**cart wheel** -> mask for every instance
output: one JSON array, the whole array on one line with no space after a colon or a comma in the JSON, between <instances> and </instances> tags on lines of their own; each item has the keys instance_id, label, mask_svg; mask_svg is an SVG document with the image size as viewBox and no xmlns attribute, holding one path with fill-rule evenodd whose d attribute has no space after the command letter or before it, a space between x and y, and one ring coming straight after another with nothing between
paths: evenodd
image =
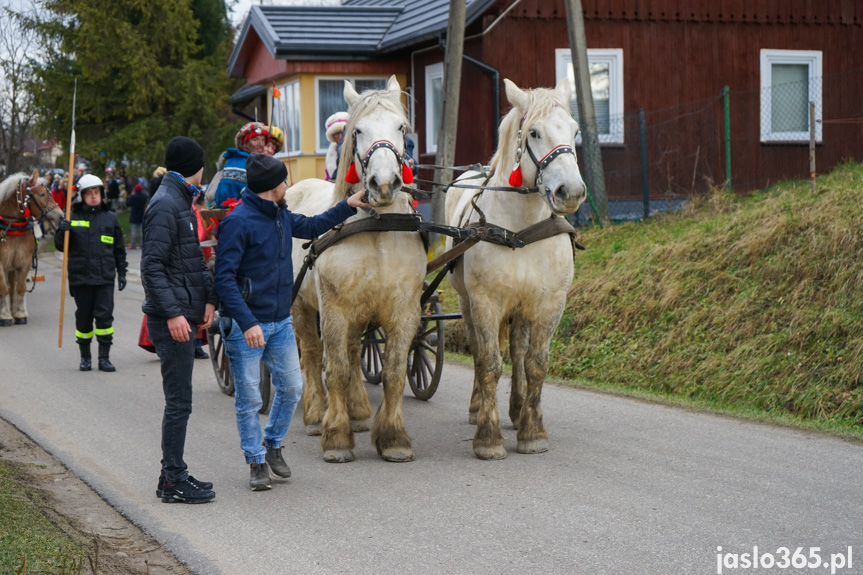
<instances>
[{"instance_id":1,"label":"cart wheel","mask_svg":"<svg viewBox=\"0 0 863 575\"><path fill-rule=\"evenodd\" d=\"M374 384L379 384L382 378L383 360L383 354L385 347L386 340L382 328L370 324L362 336L361 355L361 370L367 382Z\"/></svg>"},{"instance_id":2,"label":"cart wheel","mask_svg":"<svg viewBox=\"0 0 863 575\"><path fill-rule=\"evenodd\" d=\"M209 353L219 389L226 395L231 396L235 393L234 381L230 369L230 362L225 349L224 340L220 331L217 328L208 330L208 339Z\"/></svg>"},{"instance_id":3,"label":"cart wheel","mask_svg":"<svg viewBox=\"0 0 863 575\"><path fill-rule=\"evenodd\" d=\"M422 315L417 332L408 355L407 375L410 386L416 398L426 401L431 398L435 393L439 383L442 371L444 358L444 335L443 320L433 320L425 318L429 314L440 314L442 308L435 293L424 306Z\"/></svg>"},{"instance_id":4,"label":"cart wheel","mask_svg":"<svg viewBox=\"0 0 863 575\"><path fill-rule=\"evenodd\" d=\"M217 384L222 392L230 396L234 395L235 391L234 381L230 369L230 361L224 345L224 338L218 329L208 331L208 344ZM270 409L273 395L270 370L261 361L261 373L260 390L263 403L258 413L263 414L268 414Z\"/></svg>"}]
</instances>

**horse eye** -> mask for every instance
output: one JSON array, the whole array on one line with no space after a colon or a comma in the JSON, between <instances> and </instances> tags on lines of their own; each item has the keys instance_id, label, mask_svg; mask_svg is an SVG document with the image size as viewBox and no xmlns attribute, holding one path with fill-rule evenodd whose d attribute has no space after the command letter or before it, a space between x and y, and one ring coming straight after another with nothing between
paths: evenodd
<instances>
[{"instance_id":1,"label":"horse eye","mask_svg":"<svg viewBox=\"0 0 863 575\"><path fill-rule=\"evenodd\" d=\"M358 128L355 129L355 134L358 135L362 134L362 131Z\"/></svg>"},{"instance_id":2,"label":"horse eye","mask_svg":"<svg viewBox=\"0 0 863 575\"><path fill-rule=\"evenodd\" d=\"M530 132L530 136L534 138L539 138L539 134L537 130L535 129L531 129Z\"/></svg>"}]
</instances>

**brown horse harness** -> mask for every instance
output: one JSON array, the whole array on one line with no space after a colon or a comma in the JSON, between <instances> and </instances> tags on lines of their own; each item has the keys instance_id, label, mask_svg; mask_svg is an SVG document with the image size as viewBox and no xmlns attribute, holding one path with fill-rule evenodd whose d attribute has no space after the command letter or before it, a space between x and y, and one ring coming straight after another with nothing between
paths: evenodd
<instances>
[{"instance_id":1,"label":"brown horse harness","mask_svg":"<svg viewBox=\"0 0 863 575\"><path fill-rule=\"evenodd\" d=\"M5 241L7 236L16 236L23 235L31 231L36 223L41 223L49 212L59 206L52 199L50 203L43 207L37 202L33 196L32 191L40 186L44 188L44 184L39 184L32 189L28 184L29 179L25 177L21 181L16 191L16 201L17 207L20 213L20 217L4 218L0 215L0 242ZM40 209L40 217L37 219L33 217L30 211L30 200Z\"/></svg>"},{"instance_id":2,"label":"brown horse harness","mask_svg":"<svg viewBox=\"0 0 863 575\"><path fill-rule=\"evenodd\" d=\"M309 253L305 256L303 265L293 284L292 303L295 301L307 271L313 267L318 257L325 251L342 240L359 233L396 231L428 233L437 233L451 237L455 240L456 245L427 264L426 274L444 267L422 294L421 302L425 303L429 299L448 272L452 270L461 256L471 247L480 241L485 241L514 249L560 234L567 233L571 236L574 248L583 249L575 240L575 228L565 219L554 215L519 232L513 232L504 228L486 223L484 214L474 205L481 215L480 222L475 222L464 228L442 225L423 221L419 214L375 214L371 217L356 221L338 225L318 238L302 244L303 249L308 249Z\"/></svg>"}]
</instances>

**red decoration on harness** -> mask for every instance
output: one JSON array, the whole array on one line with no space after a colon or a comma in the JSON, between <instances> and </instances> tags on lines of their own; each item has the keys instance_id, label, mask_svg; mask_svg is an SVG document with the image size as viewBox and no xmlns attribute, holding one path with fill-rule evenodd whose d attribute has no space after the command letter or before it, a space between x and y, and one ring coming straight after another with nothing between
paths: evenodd
<instances>
[{"instance_id":1,"label":"red decoration on harness","mask_svg":"<svg viewBox=\"0 0 863 575\"><path fill-rule=\"evenodd\" d=\"M224 217L227 217L242 201L235 198L230 198L224 201L223 201L221 205L229 208ZM217 236L218 232L218 225L220 220L213 220L211 224L206 228L206 232L210 233L214 236Z\"/></svg>"},{"instance_id":2,"label":"red decoration on harness","mask_svg":"<svg viewBox=\"0 0 863 575\"><path fill-rule=\"evenodd\" d=\"M509 177L509 182L510 186L515 187L521 187L523 183L523 178L521 170L520 164L516 164Z\"/></svg>"},{"instance_id":3,"label":"red decoration on harness","mask_svg":"<svg viewBox=\"0 0 863 575\"><path fill-rule=\"evenodd\" d=\"M410 184L414 181L414 177L412 169L405 163L402 170L403 184Z\"/></svg>"},{"instance_id":4,"label":"red decoration on harness","mask_svg":"<svg viewBox=\"0 0 863 575\"><path fill-rule=\"evenodd\" d=\"M31 214L29 207L25 207L24 210L24 218L30 218Z\"/></svg>"},{"instance_id":5,"label":"red decoration on harness","mask_svg":"<svg viewBox=\"0 0 863 575\"><path fill-rule=\"evenodd\" d=\"M347 172L345 176L345 181L350 184L356 184L360 182L360 178L359 177L354 163L352 163Z\"/></svg>"}]
</instances>

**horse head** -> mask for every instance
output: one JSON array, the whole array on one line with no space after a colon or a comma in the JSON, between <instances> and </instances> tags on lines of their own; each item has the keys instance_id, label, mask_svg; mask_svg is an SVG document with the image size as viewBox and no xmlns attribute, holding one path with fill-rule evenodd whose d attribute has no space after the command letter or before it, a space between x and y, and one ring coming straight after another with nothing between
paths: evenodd
<instances>
[{"instance_id":1,"label":"horse head","mask_svg":"<svg viewBox=\"0 0 863 575\"><path fill-rule=\"evenodd\" d=\"M586 198L586 187L580 173L574 147L574 142L579 125L571 115L569 105L571 92L568 80L563 80L553 89L522 90L512 81L504 79L507 97L513 108L501 126L501 143L500 150L509 155L498 169L515 159L516 168L520 168L526 186L531 182L544 194L553 213L563 215L575 212ZM504 143L505 133L510 139L508 143Z\"/></svg>"},{"instance_id":2,"label":"horse head","mask_svg":"<svg viewBox=\"0 0 863 575\"><path fill-rule=\"evenodd\" d=\"M376 208L392 205L398 197L403 185L403 171L405 167L405 139L408 128L408 121L401 100L401 89L394 75L389 78L386 90L371 90L358 94L350 82L345 81L344 97L349 106L350 119L345 132L347 139L344 144L340 161L339 176L351 183L361 183L367 191L367 202Z\"/></svg>"},{"instance_id":3,"label":"horse head","mask_svg":"<svg viewBox=\"0 0 863 575\"><path fill-rule=\"evenodd\" d=\"M39 222L46 220L52 229L52 233L56 232L64 216L63 212L53 200L50 192L45 185L43 179L39 177L39 172L34 170L29 179L23 178L19 184L19 194L23 202L25 207L29 208L30 214Z\"/></svg>"}]
</instances>

